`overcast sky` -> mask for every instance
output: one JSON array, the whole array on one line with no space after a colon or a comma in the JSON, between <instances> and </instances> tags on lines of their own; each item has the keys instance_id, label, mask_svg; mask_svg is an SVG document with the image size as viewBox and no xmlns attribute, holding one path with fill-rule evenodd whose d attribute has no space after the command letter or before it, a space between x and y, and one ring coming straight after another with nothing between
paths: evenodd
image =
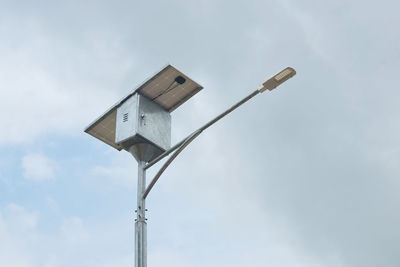
<instances>
[{"instance_id":1,"label":"overcast sky","mask_svg":"<svg viewBox=\"0 0 400 267\"><path fill-rule=\"evenodd\" d=\"M133 266L133 233L136 199L136 162L130 153L117 151L83 132L84 128L118 100L167 64L172 64L205 88L172 114L172 143L176 142L261 85L269 77L287 66L295 67L297 75L276 90L259 95L205 132L182 153L164 174L148 198L148 266L187 267L239 267L243 266L306 267L400 267L400 133L399 76L400 62L399 5L395 0L305 1L278 0L254 1L201 0L192 1L14 1L0 0L0 267L90 267ZM147 174L150 179L161 165L157 165Z\"/></svg>"}]
</instances>

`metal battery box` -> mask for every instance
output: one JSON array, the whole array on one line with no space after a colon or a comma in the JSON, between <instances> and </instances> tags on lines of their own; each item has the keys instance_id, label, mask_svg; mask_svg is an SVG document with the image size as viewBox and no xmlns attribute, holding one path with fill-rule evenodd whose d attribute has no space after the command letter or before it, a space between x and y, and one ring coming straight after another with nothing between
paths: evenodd
<instances>
[{"instance_id":1,"label":"metal battery box","mask_svg":"<svg viewBox=\"0 0 400 267\"><path fill-rule=\"evenodd\" d=\"M169 149L171 144L171 117L170 113L154 102L138 93L135 93L117 108L115 143L128 150L133 145L143 143L149 144L162 151Z\"/></svg>"}]
</instances>

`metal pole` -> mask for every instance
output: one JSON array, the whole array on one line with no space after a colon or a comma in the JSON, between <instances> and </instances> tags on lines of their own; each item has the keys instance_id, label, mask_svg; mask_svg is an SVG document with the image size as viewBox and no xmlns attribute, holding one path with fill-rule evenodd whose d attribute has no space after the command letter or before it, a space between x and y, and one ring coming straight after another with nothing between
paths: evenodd
<instances>
[{"instance_id":1,"label":"metal pole","mask_svg":"<svg viewBox=\"0 0 400 267\"><path fill-rule=\"evenodd\" d=\"M144 170L145 162L143 161L138 161L138 177L137 200L137 216L135 224L135 267L147 267L147 225L145 215L145 199L143 198L143 194L145 190L146 183L145 168Z\"/></svg>"}]
</instances>

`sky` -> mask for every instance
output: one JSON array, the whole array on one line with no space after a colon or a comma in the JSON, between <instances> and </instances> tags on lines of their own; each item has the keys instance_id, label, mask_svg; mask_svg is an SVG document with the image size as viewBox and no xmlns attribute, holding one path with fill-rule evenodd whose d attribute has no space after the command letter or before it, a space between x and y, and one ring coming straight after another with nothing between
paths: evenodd
<instances>
[{"instance_id":1,"label":"sky","mask_svg":"<svg viewBox=\"0 0 400 267\"><path fill-rule=\"evenodd\" d=\"M308 267L398 267L400 263L400 141L398 71L400 67L399 4L395 1L348 0L326 1L261 0L135 1L16 1L0 0L0 266L14 267L119 266L134 266L134 213L136 202L136 161L128 152L115 150L83 132L86 126L115 103L167 64L172 64L205 88L172 114L172 144L178 141L260 86L268 78L287 66L295 67L297 75L274 91L260 94L206 131L187 147L166 171L148 197L148 266L199 267L237 267L241 266ZM157 164L148 171L147 176L150 180L161 165Z\"/></svg>"}]
</instances>

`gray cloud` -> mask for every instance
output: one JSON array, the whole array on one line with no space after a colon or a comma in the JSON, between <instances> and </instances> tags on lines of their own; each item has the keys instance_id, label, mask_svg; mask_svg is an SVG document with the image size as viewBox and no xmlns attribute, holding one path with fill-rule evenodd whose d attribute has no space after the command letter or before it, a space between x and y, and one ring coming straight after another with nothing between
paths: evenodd
<instances>
[{"instance_id":1,"label":"gray cloud","mask_svg":"<svg viewBox=\"0 0 400 267\"><path fill-rule=\"evenodd\" d=\"M2 89L1 121L9 130L1 135L0 143L34 140L45 133L72 134L77 132L135 85L167 63L174 64L204 86L205 90L173 114L174 140L179 139L258 86L268 77L288 65L295 67L299 74L274 92L261 95L207 132L188 148L167 172L149 200L153 223L149 229L151 259L155 262L163 262L159 257L169 259L171 263L184 266L230 266L250 258L256 261L253 265L296 266L397 266L399 261L399 180L399 141L397 71L399 66L398 4L393 1L363 2L353 0L328 3L281 1L223 1L85 2L39 2L17 5L10 1L3 10L1 34L8 41L1 44ZM11 112L22 101L24 109ZM28 123L18 124L14 121L25 119Z\"/></svg>"}]
</instances>

